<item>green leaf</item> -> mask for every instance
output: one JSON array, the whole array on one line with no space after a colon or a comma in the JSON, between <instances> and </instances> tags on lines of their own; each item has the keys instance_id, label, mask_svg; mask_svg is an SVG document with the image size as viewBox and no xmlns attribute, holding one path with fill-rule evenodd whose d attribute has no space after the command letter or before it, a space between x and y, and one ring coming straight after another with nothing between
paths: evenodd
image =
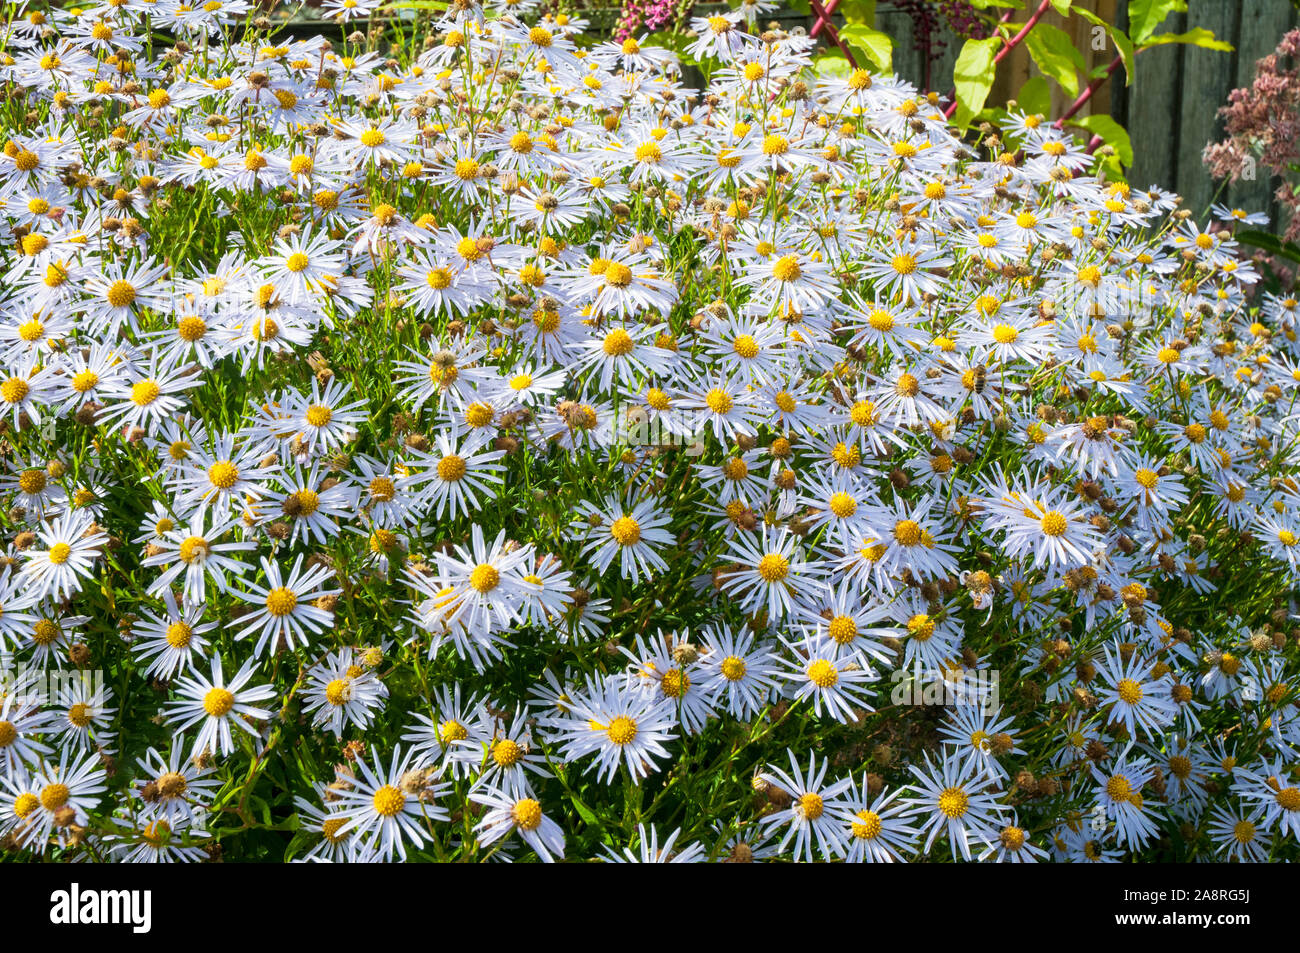
<instances>
[{"instance_id":1,"label":"green leaf","mask_svg":"<svg viewBox=\"0 0 1300 953\"><path fill-rule=\"evenodd\" d=\"M1204 28L1195 28L1184 33L1178 34L1166 33L1151 37L1143 44L1144 48L1170 44L1188 44L1211 50L1228 52L1233 50L1233 46L1228 42L1217 39L1212 31Z\"/></svg>"},{"instance_id":2,"label":"green leaf","mask_svg":"<svg viewBox=\"0 0 1300 953\"><path fill-rule=\"evenodd\" d=\"M1131 0L1128 7L1129 15L1129 34L1135 44L1140 46L1171 13L1187 11L1187 0Z\"/></svg>"},{"instance_id":3,"label":"green leaf","mask_svg":"<svg viewBox=\"0 0 1300 953\"><path fill-rule=\"evenodd\" d=\"M1046 117L1050 114L1051 108L1050 86L1047 80L1040 76L1033 76L1024 83L1015 97L1019 110L1029 115L1036 114Z\"/></svg>"},{"instance_id":4,"label":"green leaf","mask_svg":"<svg viewBox=\"0 0 1300 953\"><path fill-rule=\"evenodd\" d=\"M1103 20L1093 12L1081 7L1073 11L1095 25L1102 27L1115 45L1125 69L1125 85L1131 84L1134 74L1134 65L1135 45L1128 35L1113 25Z\"/></svg>"},{"instance_id":5,"label":"green leaf","mask_svg":"<svg viewBox=\"0 0 1300 953\"><path fill-rule=\"evenodd\" d=\"M1051 0L1052 6L1056 13L1063 17L1067 16L1070 10L1072 0Z\"/></svg>"},{"instance_id":6,"label":"green leaf","mask_svg":"<svg viewBox=\"0 0 1300 953\"><path fill-rule=\"evenodd\" d=\"M1088 65L1070 37L1063 30L1041 21L1026 37L1024 42L1031 57L1043 74L1059 83L1070 97L1077 97L1079 90L1078 73L1087 71Z\"/></svg>"},{"instance_id":7,"label":"green leaf","mask_svg":"<svg viewBox=\"0 0 1300 953\"><path fill-rule=\"evenodd\" d=\"M855 23L846 26L839 31L840 38L855 50L859 52L876 71L883 73L892 72L892 40L888 35L862 24Z\"/></svg>"},{"instance_id":8,"label":"green leaf","mask_svg":"<svg viewBox=\"0 0 1300 953\"><path fill-rule=\"evenodd\" d=\"M591 809L574 793L570 793L570 800L579 815L585 823L598 830L604 830L604 825Z\"/></svg>"},{"instance_id":9,"label":"green leaf","mask_svg":"<svg viewBox=\"0 0 1300 953\"><path fill-rule=\"evenodd\" d=\"M862 24L872 28L875 24L876 6L877 0L843 0L836 9L843 17L846 24Z\"/></svg>"},{"instance_id":10,"label":"green leaf","mask_svg":"<svg viewBox=\"0 0 1300 953\"><path fill-rule=\"evenodd\" d=\"M1134 158L1130 136L1124 127L1110 116L1098 114L1070 120L1074 125L1079 126L1100 137L1104 143L1112 147L1123 166L1131 166Z\"/></svg>"},{"instance_id":11,"label":"green leaf","mask_svg":"<svg viewBox=\"0 0 1300 953\"><path fill-rule=\"evenodd\" d=\"M1300 247L1292 242L1283 242L1279 237L1267 232L1256 230L1242 230L1234 232L1234 238L1242 244L1262 249L1273 255L1283 257L1300 264Z\"/></svg>"},{"instance_id":12,"label":"green leaf","mask_svg":"<svg viewBox=\"0 0 1300 953\"><path fill-rule=\"evenodd\" d=\"M971 119L983 109L994 80L994 59L1003 42L1000 37L995 36L982 40L970 39L965 42L954 65L954 80L958 107L955 113L956 122L961 128L969 125Z\"/></svg>"},{"instance_id":13,"label":"green leaf","mask_svg":"<svg viewBox=\"0 0 1300 953\"><path fill-rule=\"evenodd\" d=\"M812 64L815 72L819 77L846 78L852 73L852 68L843 54L839 50L834 50L813 59Z\"/></svg>"}]
</instances>

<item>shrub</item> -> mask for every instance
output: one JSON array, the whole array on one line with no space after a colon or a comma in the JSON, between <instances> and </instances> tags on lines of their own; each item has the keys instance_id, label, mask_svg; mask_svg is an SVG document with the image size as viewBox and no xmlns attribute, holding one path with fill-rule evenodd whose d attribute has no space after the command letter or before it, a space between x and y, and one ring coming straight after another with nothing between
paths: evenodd
<instances>
[{"instance_id":1,"label":"shrub","mask_svg":"<svg viewBox=\"0 0 1300 953\"><path fill-rule=\"evenodd\" d=\"M8 652L0 734L6 847L23 855L84 859L853 859L1295 858L1293 598L1299 557L1296 302L1244 303L1255 276L1227 234L1200 227L1170 194L1097 178L1083 146L1034 117L1015 114L1003 138L972 146L953 133L941 102L888 75L813 76L806 37L745 32L739 14L697 21L693 55L716 61L707 90L682 88L675 55L641 42L588 42L574 22L486 10L464 0L386 50L270 35L242 0L180 8L131 1L82 13L31 8L6 31L0 186L5 216L3 550L0 635Z\"/></svg>"}]
</instances>

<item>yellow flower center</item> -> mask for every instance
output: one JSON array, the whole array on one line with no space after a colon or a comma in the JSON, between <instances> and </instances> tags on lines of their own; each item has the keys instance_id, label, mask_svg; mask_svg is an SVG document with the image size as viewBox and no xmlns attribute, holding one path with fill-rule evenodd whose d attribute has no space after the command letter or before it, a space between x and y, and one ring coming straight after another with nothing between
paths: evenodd
<instances>
[{"instance_id":1,"label":"yellow flower center","mask_svg":"<svg viewBox=\"0 0 1300 953\"><path fill-rule=\"evenodd\" d=\"M543 818L542 812L539 802L532 798L523 798L515 803L511 813L512 818L517 826L522 830L531 831L539 827Z\"/></svg>"},{"instance_id":2,"label":"yellow flower center","mask_svg":"<svg viewBox=\"0 0 1300 953\"><path fill-rule=\"evenodd\" d=\"M178 554L181 560L187 564L193 564L203 561L208 556L210 549L208 541L200 536L190 536L180 543Z\"/></svg>"},{"instance_id":3,"label":"yellow flower center","mask_svg":"<svg viewBox=\"0 0 1300 953\"><path fill-rule=\"evenodd\" d=\"M729 413L734 406L734 402L730 395L720 388L713 388L705 395L705 403L713 412L722 415Z\"/></svg>"},{"instance_id":4,"label":"yellow flower center","mask_svg":"<svg viewBox=\"0 0 1300 953\"><path fill-rule=\"evenodd\" d=\"M612 743L621 747L630 743L636 738L638 731L637 724L632 718L625 716L619 716L613 719L606 730L607 736Z\"/></svg>"},{"instance_id":5,"label":"yellow flower center","mask_svg":"<svg viewBox=\"0 0 1300 953\"><path fill-rule=\"evenodd\" d=\"M266 598L266 607L269 614L277 618L286 616L293 612L299 602L296 594L286 587L281 586L270 590Z\"/></svg>"},{"instance_id":6,"label":"yellow flower center","mask_svg":"<svg viewBox=\"0 0 1300 953\"><path fill-rule=\"evenodd\" d=\"M89 725L93 719L94 712L90 705L78 702L70 706L67 716L70 723L79 728L83 728Z\"/></svg>"},{"instance_id":7,"label":"yellow flower center","mask_svg":"<svg viewBox=\"0 0 1300 953\"><path fill-rule=\"evenodd\" d=\"M46 786L42 789L40 796L40 804L48 811L53 812L64 806L69 800L71 793L69 787L61 783L54 783Z\"/></svg>"},{"instance_id":8,"label":"yellow flower center","mask_svg":"<svg viewBox=\"0 0 1300 953\"><path fill-rule=\"evenodd\" d=\"M833 641L839 644L848 644L854 641L857 635L857 626L855 621L851 616L839 615L831 619L828 625L828 634Z\"/></svg>"},{"instance_id":9,"label":"yellow flower center","mask_svg":"<svg viewBox=\"0 0 1300 953\"><path fill-rule=\"evenodd\" d=\"M208 469L207 476L212 486L222 490L227 490L234 486L239 478L239 470L229 461L220 461L215 463Z\"/></svg>"},{"instance_id":10,"label":"yellow flower center","mask_svg":"<svg viewBox=\"0 0 1300 953\"><path fill-rule=\"evenodd\" d=\"M938 804L939 810L947 817L951 819L960 818L966 814L969 806L969 797L963 789L956 787L950 787L942 791L939 797Z\"/></svg>"},{"instance_id":11,"label":"yellow flower center","mask_svg":"<svg viewBox=\"0 0 1300 953\"><path fill-rule=\"evenodd\" d=\"M610 529L610 535L622 546L628 546L636 544L641 538L641 529L636 520L628 516L623 516L612 522Z\"/></svg>"},{"instance_id":12,"label":"yellow flower center","mask_svg":"<svg viewBox=\"0 0 1300 953\"><path fill-rule=\"evenodd\" d=\"M39 494L46 488L48 481L46 471L38 469L30 469L22 472L19 478L19 487L22 492L28 494Z\"/></svg>"},{"instance_id":13,"label":"yellow flower center","mask_svg":"<svg viewBox=\"0 0 1300 953\"><path fill-rule=\"evenodd\" d=\"M611 262L603 273L606 284L616 287L626 287L631 283L633 275L629 267L621 263Z\"/></svg>"},{"instance_id":14,"label":"yellow flower center","mask_svg":"<svg viewBox=\"0 0 1300 953\"><path fill-rule=\"evenodd\" d=\"M768 583L779 582L787 577L789 570L789 563L787 558L779 553L770 553L763 556L758 563L757 570L761 578Z\"/></svg>"},{"instance_id":15,"label":"yellow flower center","mask_svg":"<svg viewBox=\"0 0 1300 953\"><path fill-rule=\"evenodd\" d=\"M19 404L27 397L30 391L30 386L24 378L12 377L0 384L0 397L6 402L12 404Z\"/></svg>"},{"instance_id":16,"label":"yellow flower center","mask_svg":"<svg viewBox=\"0 0 1300 953\"><path fill-rule=\"evenodd\" d=\"M204 696L203 705L204 709L209 716L218 718L228 716L234 705L235 699L233 694L225 688L219 687L213 687Z\"/></svg>"},{"instance_id":17,"label":"yellow flower center","mask_svg":"<svg viewBox=\"0 0 1300 953\"><path fill-rule=\"evenodd\" d=\"M387 818L395 817L403 810L406 800L406 796L400 789L391 785L384 785L376 790L372 799L374 809L379 816Z\"/></svg>"},{"instance_id":18,"label":"yellow flower center","mask_svg":"<svg viewBox=\"0 0 1300 953\"><path fill-rule=\"evenodd\" d=\"M1044 534L1051 537L1058 537L1066 533L1068 526L1068 522L1065 516L1058 511L1053 510L1045 513L1040 522L1041 529Z\"/></svg>"},{"instance_id":19,"label":"yellow flower center","mask_svg":"<svg viewBox=\"0 0 1300 953\"><path fill-rule=\"evenodd\" d=\"M861 810L855 815L855 819L851 826L853 837L863 840L873 839L879 835L882 829L882 821L878 814L869 810Z\"/></svg>"},{"instance_id":20,"label":"yellow flower center","mask_svg":"<svg viewBox=\"0 0 1300 953\"><path fill-rule=\"evenodd\" d=\"M176 649L185 649L190 645L193 635L192 628L183 621L177 621L168 626L165 637L169 646Z\"/></svg>"},{"instance_id":21,"label":"yellow flower center","mask_svg":"<svg viewBox=\"0 0 1300 953\"><path fill-rule=\"evenodd\" d=\"M781 282L792 282L798 280L803 274L797 256L787 255L778 259L772 266L772 275Z\"/></svg>"},{"instance_id":22,"label":"yellow flower center","mask_svg":"<svg viewBox=\"0 0 1300 953\"><path fill-rule=\"evenodd\" d=\"M747 674L747 666L745 662L742 658L732 655L724 659L720 666L720 670L725 678L732 682L741 680Z\"/></svg>"},{"instance_id":23,"label":"yellow flower center","mask_svg":"<svg viewBox=\"0 0 1300 953\"><path fill-rule=\"evenodd\" d=\"M326 699L329 704L336 707L346 704L351 699L351 684L349 680L340 678L332 680L326 685L325 694Z\"/></svg>"},{"instance_id":24,"label":"yellow flower center","mask_svg":"<svg viewBox=\"0 0 1300 953\"><path fill-rule=\"evenodd\" d=\"M124 308L130 306L135 300L137 296L137 291L130 283L124 280L117 280L107 289L106 298L110 305L115 308Z\"/></svg>"},{"instance_id":25,"label":"yellow flower center","mask_svg":"<svg viewBox=\"0 0 1300 953\"><path fill-rule=\"evenodd\" d=\"M806 675L810 682L820 688L828 688L838 683L839 673L835 666L828 660L820 659L815 661L806 669Z\"/></svg>"},{"instance_id":26,"label":"yellow flower center","mask_svg":"<svg viewBox=\"0 0 1300 953\"><path fill-rule=\"evenodd\" d=\"M807 820L816 820L824 814L824 800L819 794L808 792L799 797L798 804L799 813Z\"/></svg>"},{"instance_id":27,"label":"yellow flower center","mask_svg":"<svg viewBox=\"0 0 1300 953\"><path fill-rule=\"evenodd\" d=\"M689 676L682 669L674 668L664 673L660 683L663 694L670 698L679 698L687 692L691 684Z\"/></svg>"},{"instance_id":28,"label":"yellow flower center","mask_svg":"<svg viewBox=\"0 0 1300 953\"><path fill-rule=\"evenodd\" d=\"M891 266L896 273L902 275L909 275L914 273L917 269L917 260L913 255L907 254L901 254L891 257Z\"/></svg>"},{"instance_id":29,"label":"yellow flower center","mask_svg":"<svg viewBox=\"0 0 1300 953\"><path fill-rule=\"evenodd\" d=\"M469 583L472 588L481 593L487 593L495 589L500 584L500 573L494 566L486 563L477 566L470 575Z\"/></svg>"},{"instance_id":30,"label":"yellow flower center","mask_svg":"<svg viewBox=\"0 0 1300 953\"><path fill-rule=\"evenodd\" d=\"M1143 692L1141 686L1135 681L1131 679L1125 678L1119 681L1117 685L1117 694L1122 701L1130 705L1136 704L1143 698Z\"/></svg>"},{"instance_id":31,"label":"yellow flower center","mask_svg":"<svg viewBox=\"0 0 1300 953\"><path fill-rule=\"evenodd\" d=\"M628 332L620 328L615 328L606 335L603 344L603 350L606 355L612 357L626 355L633 350L635 342Z\"/></svg>"},{"instance_id":32,"label":"yellow flower center","mask_svg":"<svg viewBox=\"0 0 1300 953\"><path fill-rule=\"evenodd\" d=\"M467 465L464 459L454 454L449 454L440 460L437 466L437 476L443 481L452 483L460 481L467 474Z\"/></svg>"},{"instance_id":33,"label":"yellow flower center","mask_svg":"<svg viewBox=\"0 0 1300 953\"><path fill-rule=\"evenodd\" d=\"M922 542L922 529L918 523L909 519L896 521L894 529L894 537L899 544L908 547L916 546Z\"/></svg>"},{"instance_id":34,"label":"yellow flower center","mask_svg":"<svg viewBox=\"0 0 1300 953\"><path fill-rule=\"evenodd\" d=\"M524 755L523 749L515 742L509 739L502 739L492 747L491 754L494 762L501 767L511 767L520 761Z\"/></svg>"}]
</instances>

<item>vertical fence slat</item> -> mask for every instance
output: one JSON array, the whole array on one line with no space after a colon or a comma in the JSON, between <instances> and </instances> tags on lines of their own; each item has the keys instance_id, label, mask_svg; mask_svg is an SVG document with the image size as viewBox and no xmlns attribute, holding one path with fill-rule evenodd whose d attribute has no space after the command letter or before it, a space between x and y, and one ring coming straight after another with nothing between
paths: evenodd
<instances>
[{"instance_id":1,"label":"vertical fence slat","mask_svg":"<svg viewBox=\"0 0 1300 953\"><path fill-rule=\"evenodd\" d=\"M1295 13L1289 4L1252 3L1246 5L1242 12L1238 43L1238 59L1234 87L1248 87L1254 82L1256 62L1274 51L1281 38L1295 23ZM1229 188L1229 199L1232 205L1252 211L1266 211L1274 218L1277 214L1277 204L1273 196L1277 184L1266 170L1259 169L1255 181L1238 181Z\"/></svg>"},{"instance_id":2,"label":"vertical fence slat","mask_svg":"<svg viewBox=\"0 0 1300 953\"><path fill-rule=\"evenodd\" d=\"M1217 186L1203 164L1202 155L1205 146L1221 134L1224 123L1216 114L1236 80L1236 52L1227 53L1188 46L1183 53L1184 86L1180 117L1181 127L1178 154L1177 182L1184 197L1183 207L1191 211L1198 221L1203 221ZM1217 36L1231 41L1237 36L1241 4L1202 1L1189 6L1188 25L1211 29Z\"/></svg>"},{"instance_id":3,"label":"vertical fence slat","mask_svg":"<svg viewBox=\"0 0 1300 953\"><path fill-rule=\"evenodd\" d=\"M1179 117L1183 86L1183 49L1175 45L1167 45L1144 52L1135 59L1135 77L1128 87L1128 128L1134 151L1134 163L1130 177L1135 187L1146 188L1152 185L1173 189L1177 183L1177 153L1179 134ZM1183 30L1186 25L1183 15L1177 14L1170 21L1172 29Z\"/></svg>"},{"instance_id":4,"label":"vertical fence slat","mask_svg":"<svg viewBox=\"0 0 1300 953\"><path fill-rule=\"evenodd\" d=\"M897 75L921 88L923 87L924 65L921 55L914 48L913 24L910 16L894 9L887 9L881 4L877 9L876 28L888 34L893 39L893 66Z\"/></svg>"}]
</instances>

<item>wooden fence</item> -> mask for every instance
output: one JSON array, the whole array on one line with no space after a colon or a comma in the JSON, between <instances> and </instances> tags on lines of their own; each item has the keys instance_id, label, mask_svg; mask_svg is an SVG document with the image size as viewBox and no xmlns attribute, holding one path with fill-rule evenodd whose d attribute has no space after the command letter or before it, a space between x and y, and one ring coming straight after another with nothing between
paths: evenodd
<instances>
[{"instance_id":1,"label":"wooden fence","mask_svg":"<svg viewBox=\"0 0 1300 953\"><path fill-rule=\"evenodd\" d=\"M1233 52L1217 52L1189 46L1167 45L1150 49L1137 57L1134 81L1125 86L1122 67L1107 86L1100 89L1083 113L1107 112L1128 129L1134 148L1134 164L1129 176L1135 186L1159 185L1184 195L1185 206L1201 216L1219 190L1200 160L1205 144L1222 137L1223 121L1216 113L1233 88L1251 85L1256 61L1273 52L1284 33L1300 25L1300 18L1290 0L1190 0L1188 13L1173 15L1159 32L1182 32L1193 27L1205 27L1233 45ZM911 17L885 0L880 1L876 25L895 39L895 71L920 86L924 81L923 57L914 49ZM1218 196L1237 207L1267 211L1276 223L1278 208L1273 195L1278 183L1263 168L1255 182L1240 182ZM1002 63L991 101L1005 102L1027 77L1038 73L1022 46ZM1110 63L1116 50L1092 51L1090 25L1079 16L1063 19L1051 12L1045 19L1072 34L1090 67ZM953 65L962 41L949 35L940 35L948 44L931 67L931 86L946 92L951 86ZM1127 0L1086 0L1087 9L1127 30ZM1058 100L1052 104L1058 115L1065 104Z\"/></svg>"}]
</instances>

